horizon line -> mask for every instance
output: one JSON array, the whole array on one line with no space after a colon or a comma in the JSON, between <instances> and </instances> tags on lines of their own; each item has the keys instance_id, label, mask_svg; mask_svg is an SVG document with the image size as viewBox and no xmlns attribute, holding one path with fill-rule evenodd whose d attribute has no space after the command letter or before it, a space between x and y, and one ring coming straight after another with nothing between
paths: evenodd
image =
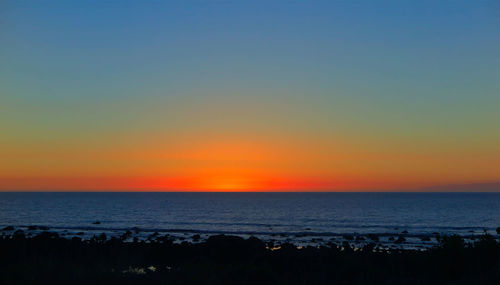
<instances>
[{"instance_id":1,"label":"horizon line","mask_svg":"<svg viewBox=\"0 0 500 285\"><path fill-rule=\"evenodd\" d=\"M442 193L500 193L500 189L489 191L458 191L454 190L446 191L397 191L375 190L364 190L348 191L344 190L322 191L296 191L292 190L288 191L249 191L213 190L187 191L165 190L125 190L122 189L118 190L102 190L104 191L96 190L18 190L20 191L12 190L0 190L0 193L319 193L389 193L437 193L435 194Z\"/></svg>"}]
</instances>

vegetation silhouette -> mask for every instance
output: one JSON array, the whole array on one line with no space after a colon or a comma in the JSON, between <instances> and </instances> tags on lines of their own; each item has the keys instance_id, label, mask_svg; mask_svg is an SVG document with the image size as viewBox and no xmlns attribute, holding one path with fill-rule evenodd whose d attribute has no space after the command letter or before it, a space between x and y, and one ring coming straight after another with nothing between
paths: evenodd
<instances>
[{"instance_id":1,"label":"vegetation silhouette","mask_svg":"<svg viewBox=\"0 0 500 285\"><path fill-rule=\"evenodd\" d=\"M108 238L104 233L85 240L78 236L67 239L54 232L44 231L33 237L26 237L23 231L18 230L12 234L0 236L0 284L286 284L500 284L500 246L493 236L486 234L477 237L475 241L467 243L459 235L439 236L439 245L426 251L397 249L385 250L377 248L375 243L369 243L362 248L354 248L347 240L339 245L332 243L327 246L298 248L289 242L277 247L253 237L246 239L235 236L215 235L200 243L181 242L177 243L168 235L153 234L147 240L139 241L136 237L132 243L123 241L133 234L127 231L119 238Z\"/></svg>"}]
</instances>

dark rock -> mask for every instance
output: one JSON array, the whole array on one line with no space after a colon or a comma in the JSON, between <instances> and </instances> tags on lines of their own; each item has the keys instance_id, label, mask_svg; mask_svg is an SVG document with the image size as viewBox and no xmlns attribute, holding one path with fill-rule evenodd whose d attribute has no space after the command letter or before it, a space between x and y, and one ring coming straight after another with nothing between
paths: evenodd
<instances>
[{"instance_id":1,"label":"dark rock","mask_svg":"<svg viewBox=\"0 0 500 285\"><path fill-rule=\"evenodd\" d=\"M100 221L96 221L91 224L93 224L97 225L102 223Z\"/></svg>"},{"instance_id":2,"label":"dark rock","mask_svg":"<svg viewBox=\"0 0 500 285\"><path fill-rule=\"evenodd\" d=\"M406 241L406 239L404 237L400 236L399 236L397 240L395 242L396 244L400 244Z\"/></svg>"},{"instance_id":3,"label":"dark rock","mask_svg":"<svg viewBox=\"0 0 500 285\"><path fill-rule=\"evenodd\" d=\"M405 230L400 233L404 234L408 234L408 232L409 231Z\"/></svg>"},{"instance_id":4,"label":"dark rock","mask_svg":"<svg viewBox=\"0 0 500 285\"><path fill-rule=\"evenodd\" d=\"M207 247L211 249L212 252L218 252L222 257L227 258L242 258L250 253L255 251L255 248L248 247L248 244L252 244L256 241L253 239L249 241L237 236L213 235L208 238L205 243ZM265 248L265 244L262 244L264 250Z\"/></svg>"},{"instance_id":5,"label":"dark rock","mask_svg":"<svg viewBox=\"0 0 500 285\"><path fill-rule=\"evenodd\" d=\"M84 232L77 232L76 235L84 235Z\"/></svg>"},{"instance_id":6,"label":"dark rock","mask_svg":"<svg viewBox=\"0 0 500 285\"><path fill-rule=\"evenodd\" d=\"M496 233L500 235L500 227L497 227L496 229Z\"/></svg>"},{"instance_id":7,"label":"dark rock","mask_svg":"<svg viewBox=\"0 0 500 285\"><path fill-rule=\"evenodd\" d=\"M198 234L196 234L192 236L192 239L194 240L198 240L202 237Z\"/></svg>"},{"instance_id":8,"label":"dark rock","mask_svg":"<svg viewBox=\"0 0 500 285\"><path fill-rule=\"evenodd\" d=\"M89 240L94 243L102 244L107 240L107 236L103 233L99 234L101 235L93 235L91 239Z\"/></svg>"},{"instance_id":9,"label":"dark rock","mask_svg":"<svg viewBox=\"0 0 500 285\"><path fill-rule=\"evenodd\" d=\"M96 237L94 236L95 237L97 241L101 242L105 242L107 239L107 237L105 233L101 233L100 235Z\"/></svg>"},{"instance_id":10,"label":"dark rock","mask_svg":"<svg viewBox=\"0 0 500 285\"><path fill-rule=\"evenodd\" d=\"M280 251L286 251L288 252L292 251L296 251L297 249L298 248L294 245L290 243L282 243L280 247Z\"/></svg>"},{"instance_id":11,"label":"dark rock","mask_svg":"<svg viewBox=\"0 0 500 285\"><path fill-rule=\"evenodd\" d=\"M352 247L351 246L347 241L343 241L342 246L344 249L344 251L352 251Z\"/></svg>"},{"instance_id":12,"label":"dark rock","mask_svg":"<svg viewBox=\"0 0 500 285\"><path fill-rule=\"evenodd\" d=\"M123 244L123 241L120 239L116 237L112 237L107 241L106 242L107 245L118 246Z\"/></svg>"},{"instance_id":13,"label":"dark rock","mask_svg":"<svg viewBox=\"0 0 500 285\"><path fill-rule=\"evenodd\" d=\"M28 230L36 230L39 228L36 226L31 225L33 226L28 226Z\"/></svg>"},{"instance_id":14,"label":"dark rock","mask_svg":"<svg viewBox=\"0 0 500 285\"><path fill-rule=\"evenodd\" d=\"M421 237L421 241L431 241L430 237L426 236L425 237Z\"/></svg>"},{"instance_id":15,"label":"dark rock","mask_svg":"<svg viewBox=\"0 0 500 285\"><path fill-rule=\"evenodd\" d=\"M376 244L375 246L375 243L370 243L368 244L367 244L361 249L365 252L372 252L375 248Z\"/></svg>"},{"instance_id":16,"label":"dark rock","mask_svg":"<svg viewBox=\"0 0 500 285\"><path fill-rule=\"evenodd\" d=\"M328 246L331 248L336 248L337 246L337 244L333 242L332 243L331 241L327 243L327 247Z\"/></svg>"},{"instance_id":17,"label":"dark rock","mask_svg":"<svg viewBox=\"0 0 500 285\"><path fill-rule=\"evenodd\" d=\"M13 234L13 238L18 239L24 239L25 237L24 231L19 229L20 230L15 231Z\"/></svg>"},{"instance_id":18,"label":"dark rock","mask_svg":"<svg viewBox=\"0 0 500 285\"><path fill-rule=\"evenodd\" d=\"M440 243L441 248L455 252L459 251L464 248L465 242L461 236L455 234L449 236L445 235L441 238Z\"/></svg>"},{"instance_id":19,"label":"dark rock","mask_svg":"<svg viewBox=\"0 0 500 285\"><path fill-rule=\"evenodd\" d=\"M128 238L132 235L132 232L128 230L120 237L123 241L124 240Z\"/></svg>"},{"instance_id":20,"label":"dark rock","mask_svg":"<svg viewBox=\"0 0 500 285\"><path fill-rule=\"evenodd\" d=\"M14 229L14 227L12 226L7 226L2 229L4 231L13 231Z\"/></svg>"},{"instance_id":21,"label":"dark rock","mask_svg":"<svg viewBox=\"0 0 500 285\"><path fill-rule=\"evenodd\" d=\"M379 241L379 237L377 235L373 234L368 234L368 238L373 241Z\"/></svg>"},{"instance_id":22,"label":"dark rock","mask_svg":"<svg viewBox=\"0 0 500 285\"><path fill-rule=\"evenodd\" d=\"M343 238L350 241L354 240L354 237L351 235L344 235Z\"/></svg>"},{"instance_id":23,"label":"dark rock","mask_svg":"<svg viewBox=\"0 0 500 285\"><path fill-rule=\"evenodd\" d=\"M159 236L155 239L159 242L163 243L165 245L172 245L174 241L175 240L168 235L167 233L165 236Z\"/></svg>"},{"instance_id":24,"label":"dark rock","mask_svg":"<svg viewBox=\"0 0 500 285\"><path fill-rule=\"evenodd\" d=\"M224 245L222 244L229 245L234 245L239 244L244 242L244 240L242 237L236 236L225 235L221 234L223 235L213 235L208 238L206 242L207 244L216 245Z\"/></svg>"},{"instance_id":25,"label":"dark rock","mask_svg":"<svg viewBox=\"0 0 500 285\"><path fill-rule=\"evenodd\" d=\"M59 234L58 234L54 232L49 232L46 231L42 232L34 237L37 239L47 240L48 239L55 239L59 238Z\"/></svg>"},{"instance_id":26,"label":"dark rock","mask_svg":"<svg viewBox=\"0 0 500 285\"><path fill-rule=\"evenodd\" d=\"M264 249L266 246L266 244L261 240L255 237L251 236L246 241L246 243L250 248L255 249Z\"/></svg>"},{"instance_id":27,"label":"dark rock","mask_svg":"<svg viewBox=\"0 0 500 285\"><path fill-rule=\"evenodd\" d=\"M395 240L394 237L389 237L388 241L389 240L390 241L394 241Z\"/></svg>"}]
</instances>

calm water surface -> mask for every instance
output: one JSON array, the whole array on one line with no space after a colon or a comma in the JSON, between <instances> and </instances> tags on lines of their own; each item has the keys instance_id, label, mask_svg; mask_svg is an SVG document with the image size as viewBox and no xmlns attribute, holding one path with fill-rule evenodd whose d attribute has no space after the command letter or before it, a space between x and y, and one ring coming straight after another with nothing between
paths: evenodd
<instances>
[{"instance_id":1,"label":"calm water surface","mask_svg":"<svg viewBox=\"0 0 500 285\"><path fill-rule=\"evenodd\" d=\"M137 227L145 231L160 231L268 235L307 233L319 235L328 235L354 233L396 233L406 230L411 234L450 233L466 234L472 232L492 231L500 225L500 193L0 193L0 226L12 225L16 226L43 225L59 229L116 231ZM98 226L91 223L99 220Z\"/></svg>"}]
</instances>

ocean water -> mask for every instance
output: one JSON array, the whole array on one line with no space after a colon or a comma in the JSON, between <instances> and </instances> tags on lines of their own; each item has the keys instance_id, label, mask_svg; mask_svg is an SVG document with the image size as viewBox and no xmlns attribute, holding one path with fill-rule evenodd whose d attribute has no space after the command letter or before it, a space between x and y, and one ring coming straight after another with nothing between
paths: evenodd
<instances>
[{"instance_id":1,"label":"ocean water","mask_svg":"<svg viewBox=\"0 0 500 285\"><path fill-rule=\"evenodd\" d=\"M500 193L0 193L0 228L11 225L22 229L30 225L47 226L53 230L70 234L82 231L86 234L105 232L111 235L118 235L131 228L144 236L153 232L166 233L179 236L188 236L197 233L207 236L213 234L231 234L245 236L253 235L263 238L302 239L311 237L332 238L355 234L377 234L383 236L395 235L407 230L409 237L419 237L436 233L469 235L478 234L486 231L493 234L500 225Z\"/></svg>"}]
</instances>

